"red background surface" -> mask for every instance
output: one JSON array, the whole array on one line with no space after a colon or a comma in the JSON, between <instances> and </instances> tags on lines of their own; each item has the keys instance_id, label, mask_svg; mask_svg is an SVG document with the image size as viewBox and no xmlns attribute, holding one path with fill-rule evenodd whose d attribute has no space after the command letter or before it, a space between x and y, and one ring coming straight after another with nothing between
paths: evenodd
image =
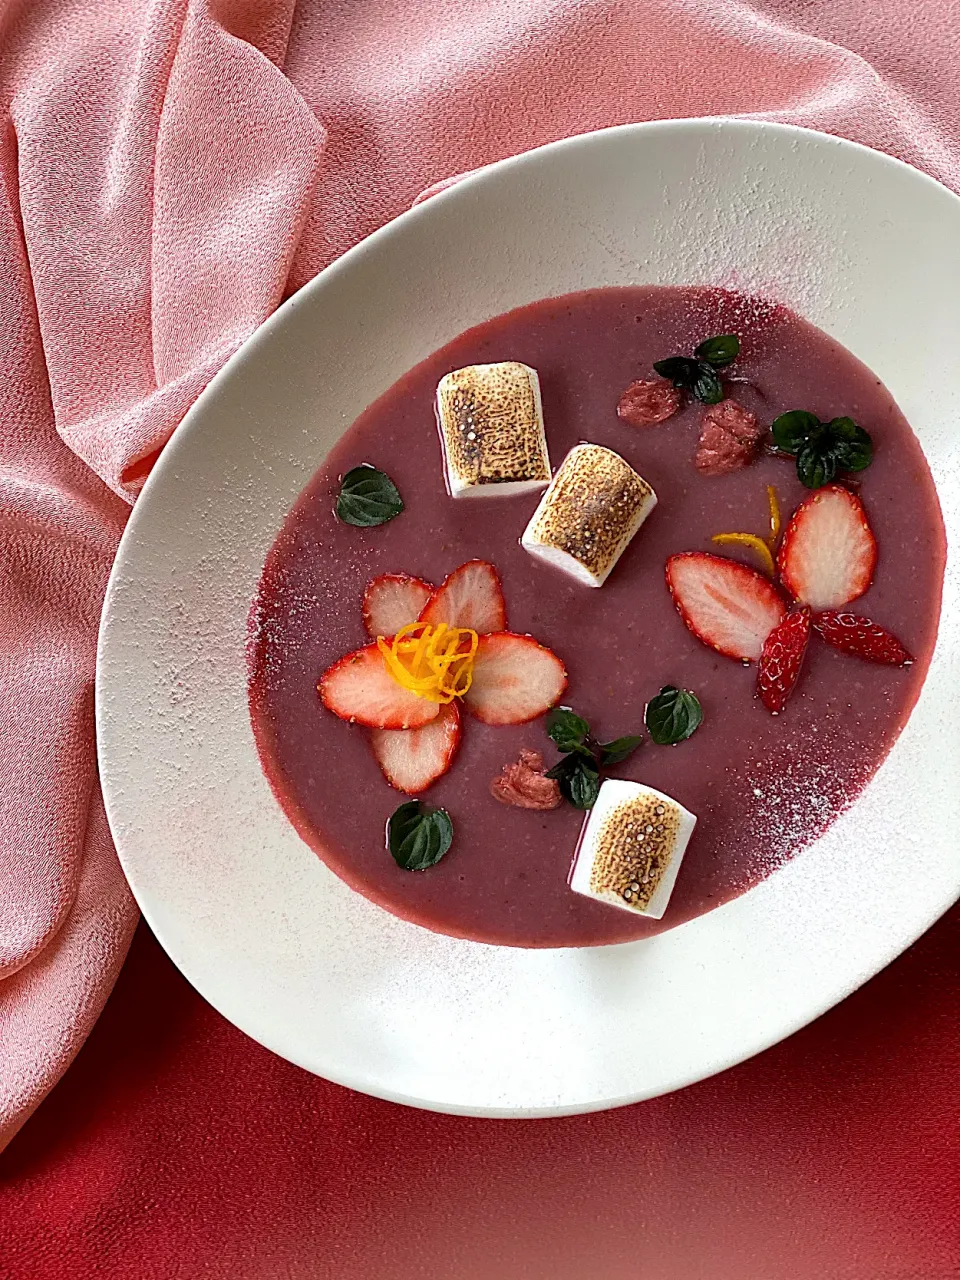
<instances>
[{"instance_id":1,"label":"red background surface","mask_svg":"<svg viewBox=\"0 0 960 1280\"><path fill-rule=\"evenodd\" d=\"M736 1069L675 1094L604 1114L528 1122L476 1120L434 1115L371 1099L310 1076L259 1047L212 1010L175 970L143 924L102 1019L65 1078L0 1158L0 1275L5 1280L53 1280L91 1276L136 1280L670 1280L953 1280L960 1272L960 906L884 973L806 1030Z\"/></svg>"}]
</instances>

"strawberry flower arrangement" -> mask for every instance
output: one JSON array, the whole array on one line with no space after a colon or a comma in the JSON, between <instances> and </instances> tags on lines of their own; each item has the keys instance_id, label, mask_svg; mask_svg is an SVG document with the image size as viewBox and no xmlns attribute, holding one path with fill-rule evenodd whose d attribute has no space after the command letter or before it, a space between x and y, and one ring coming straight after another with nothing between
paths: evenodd
<instances>
[{"instance_id":1,"label":"strawberry flower arrangement","mask_svg":"<svg viewBox=\"0 0 960 1280\"><path fill-rule=\"evenodd\" d=\"M682 620L698 639L721 654L745 663L758 662L757 692L771 714L781 713L799 678L811 632L836 649L874 663L908 667L914 660L898 639L869 618L844 611L846 606L864 594L872 582L877 559L877 545L862 503L858 496L838 484L818 488L798 506L787 526L775 560L768 551L764 561L774 571L771 578L739 562L708 553L684 552L667 559L666 582ZM751 535L725 534L718 539L752 545L760 540Z\"/></svg>"},{"instance_id":2,"label":"strawberry flower arrangement","mask_svg":"<svg viewBox=\"0 0 960 1280\"><path fill-rule=\"evenodd\" d=\"M461 740L464 711L488 725L523 724L543 714L558 702L568 682L562 661L532 637L509 632L501 584L493 564L472 559L453 571L438 588L410 575L381 575L368 584L363 598L363 621L373 642L342 657L323 674L317 687L323 705L343 720L368 727L373 753L388 783L407 794L421 793L449 769Z\"/></svg>"}]
</instances>

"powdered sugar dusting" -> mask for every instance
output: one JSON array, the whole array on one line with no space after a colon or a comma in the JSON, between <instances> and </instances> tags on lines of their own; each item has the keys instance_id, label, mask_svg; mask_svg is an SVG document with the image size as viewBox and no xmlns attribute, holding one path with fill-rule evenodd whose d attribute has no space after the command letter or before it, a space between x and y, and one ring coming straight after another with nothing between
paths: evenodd
<instances>
[{"instance_id":1,"label":"powdered sugar dusting","mask_svg":"<svg viewBox=\"0 0 960 1280\"><path fill-rule=\"evenodd\" d=\"M748 806L746 830L760 852L756 855L755 865L745 868L757 878L768 875L819 837L830 824L858 795L870 776L870 769L852 765L849 771L839 778L835 762L823 763L809 759L808 753L799 759L788 752L786 762L775 772L766 767L746 779L753 802Z\"/></svg>"}]
</instances>

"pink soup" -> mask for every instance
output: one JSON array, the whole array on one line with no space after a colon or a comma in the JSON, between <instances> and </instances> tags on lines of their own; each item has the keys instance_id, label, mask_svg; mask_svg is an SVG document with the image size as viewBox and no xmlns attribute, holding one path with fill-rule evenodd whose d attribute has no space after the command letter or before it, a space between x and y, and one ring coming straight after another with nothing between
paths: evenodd
<instances>
[{"instance_id":1,"label":"pink soup","mask_svg":"<svg viewBox=\"0 0 960 1280\"><path fill-rule=\"evenodd\" d=\"M879 379L837 343L781 306L715 289L638 287L599 290L536 302L467 331L404 376L351 426L293 507L268 557L252 613L250 709L263 767L281 805L304 840L353 888L407 920L450 935L519 946L583 946L624 942L674 927L746 891L823 831L862 789L895 741L919 692L935 639L945 552L944 532L933 482L917 439ZM338 719L319 704L316 681L334 660L368 642L359 611L364 587L376 574L404 572L438 583L457 565L475 557L492 562L501 574L510 630L530 633L564 660L570 678L564 701L589 720L603 740L643 731L644 704L666 683L694 690L703 705L704 723L691 739L671 748L646 743L611 774L651 785L675 797L699 818L664 920L647 921L571 893L566 881L584 815L567 804L547 813L505 807L490 795L489 781L526 746L541 750L548 765L559 759L541 720L520 726L490 728L466 716L462 744L450 770L429 789L425 799L448 810L455 826L454 844L442 862L422 873L400 870L385 847L385 822L405 797L387 785L371 753L366 730ZM918 661L904 669L872 665L813 642L794 696L781 716L771 717L754 695L755 671L706 649L683 625L664 584L664 561L684 550L716 550L710 535L727 530L768 532L767 485L775 485L786 517L806 495L790 462L770 455L727 477L702 477L692 464L703 406L694 401L661 426L634 429L617 419L616 402L631 380L651 376L652 361L691 350L707 336L732 332L742 339L732 394L767 423L786 409L807 408L825 419L847 414L872 434L876 455L859 489L880 549L874 582L855 607L898 635ZM578 441L591 440L619 452L656 490L660 502L601 589L593 590L532 559L518 543L539 495L452 500L445 489L433 403L440 376L465 364L519 360L538 369L552 466ZM365 461L392 477L406 502L402 515L377 528L340 524L333 509L342 474ZM751 552L723 547L722 553L755 565Z\"/></svg>"}]
</instances>

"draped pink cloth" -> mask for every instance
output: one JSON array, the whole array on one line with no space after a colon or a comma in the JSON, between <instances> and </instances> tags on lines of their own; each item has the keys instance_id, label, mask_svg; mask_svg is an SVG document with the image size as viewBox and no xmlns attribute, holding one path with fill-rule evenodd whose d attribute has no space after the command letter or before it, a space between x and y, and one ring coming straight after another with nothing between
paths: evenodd
<instances>
[{"instance_id":1,"label":"draped pink cloth","mask_svg":"<svg viewBox=\"0 0 960 1280\"><path fill-rule=\"evenodd\" d=\"M159 451L210 376L281 300L338 255L444 178L559 137L625 121L709 114L748 114L825 129L892 152L960 190L960 21L953 0L644 0L30 0L0 0L0 256L0 1148L63 1073L97 1016L122 964L137 916L107 830L96 770L91 703L97 623L109 567L126 515Z\"/></svg>"}]
</instances>

